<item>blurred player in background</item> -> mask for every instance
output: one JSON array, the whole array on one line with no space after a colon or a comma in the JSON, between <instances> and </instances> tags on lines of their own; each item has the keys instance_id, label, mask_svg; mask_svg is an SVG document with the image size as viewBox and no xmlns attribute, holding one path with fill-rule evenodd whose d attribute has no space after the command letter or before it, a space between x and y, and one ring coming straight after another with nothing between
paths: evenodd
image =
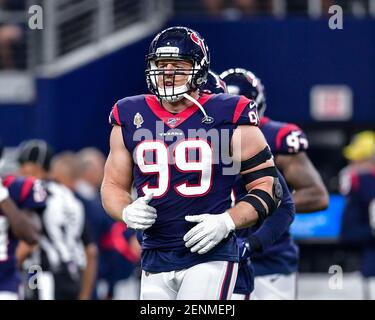
<instances>
[{"instance_id":1,"label":"blurred player in background","mask_svg":"<svg viewBox=\"0 0 375 320\"><path fill-rule=\"evenodd\" d=\"M114 265L112 269L112 275L114 280L113 291L113 300L138 300L140 293L140 272L139 267L141 252L141 248L137 239L137 235L135 230L128 228L126 224L119 221L111 227L111 235Z\"/></svg>"},{"instance_id":2,"label":"blurred player in background","mask_svg":"<svg viewBox=\"0 0 375 320\"><path fill-rule=\"evenodd\" d=\"M250 259L249 258L256 245L264 247L278 237L280 230L284 230L290 226L294 219L295 209L288 187L282 175L278 171L278 177L283 189L283 196L280 204L271 217L267 218L264 224L267 224L267 232L262 240L262 244L256 243L249 243L249 241L253 240L252 237L248 238L252 233L252 228L247 228L237 231L240 259L238 275L232 298L232 300L249 300L254 288L254 274ZM225 83L217 74L210 70L207 82L204 88L205 92L214 94L227 93L227 87ZM242 198L246 193L245 183L241 177L239 176L233 189L233 206L237 200Z\"/></svg>"},{"instance_id":3,"label":"blurred player in background","mask_svg":"<svg viewBox=\"0 0 375 320\"><path fill-rule=\"evenodd\" d=\"M47 206L42 215L42 235L37 248L31 248L24 243L20 244L17 253L21 263L32 254L32 257L24 265L32 264L39 265L43 271L42 276L38 279L40 287L36 290L26 287L25 294L28 299L50 300L55 299L87 299L91 298L90 283L85 283L88 279L83 276L87 267L85 249L94 246L88 230L83 206L69 189L61 184L50 180L49 172L53 153L51 148L44 140L31 140L25 142L21 145L18 160L20 165L19 174L31 176L44 180L48 193Z\"/></svg>"},{"instance_id":4,"label":"blurred player in background","mask_svg":"<svg viewBox=\"0 0 375 320\"><path fill-rule=\"evenodd\" d=\"M75 194L83 203L90 228L93 232L94 239L99 249L99 260L98 279L94 298L101 299L129 299L139 297L139 291L135 282L140 281L133 277L134 266L139 260L139 245L134 232L126 230L126 226L120 223L116 223L112 218L106 215L101 203L99 192L99 188L103 179L105 157L99 150L92 148L84 148L76 154L69 152L65 152L57 155L54 159L51 171L51 177L62 183L74 192ZM88 248L87 255L94 264L94 248ZM86 268L92 272L95 268Z\"/></svg>"},{"instance_id":5,"label":"blurred player in background","mask_svg":"<svg viewBox=\"0 0 375 320\"><path fill-rule=\"evenodd\" d=\"M352 140L351 144L344 149L344 156L349 161L349 165L341 172L340 183L340 188L343 195L346 196L346 206L342 220L341 233L341 238L344 243L349 244L359 245L362 255L360 270L364 279L363 283L364 287L364 299L375 299L375 132L369 131L365 131L355 135Z\"/></svg>"},{"instance_id":6,"label":"blurred player in background","mask_svg":"<svg viewBox=\"0 0 375 320\"><path fill-rule=\"evenodd\" d=\"M34 245L38 243L40 228L33 215L44 209L46 204L46 192L38 180L31 178L8 176L2 180L0 177L0 300L14 300L19 299L19 290L21 280L16 259L16 248L19 240L23 240L30 245ZM2 158L3 146L0 140L0 163Z\"/></svg>"},{"instance_id":7,"label":"blurred player in background","mask_svg":"<svg viewBox=\"0 0 375 320\"><path fill-rule=\"evenodd\" d=\"M86 213L99 254L98 259L98 269L96 285L96 289L94 294L94 298L99 299L111 299L113 295L113 288L114 282L113 269L115 268L114 259L114 254L111 245L108 249L107 239L111 237L111 229L115 221L106 214L102 206L99 192L104 173L105 156L98 150L94 148L86 148L81 150L76 154L75 158L77 170L75 177L74 186L75 193L85 206Z\"/></svg>"},{"instance_id":8,"label":"blurred player in background","mask_svg":"<svg viewBox=\"0 0 375 320\"><path fill-rule=\"evenodd\" d=\"M148 86L153 95L143 95L126 98L116 102L109 119L113 126L110 141L111 150L106 163L102 191L103 204L108 213L118 220L123 220L131 229L144 230L142 245L142 268L141 299L230 299L237 274L238 249L233 231L263 221L279 205L281 188L272 159L267 157L268 149L265 139L257 127L258 121L255 104L246 98L226 95L206 95L198 92L206 81L210 61L208 48L199 33L184 27L172 27L161 32L152 41L147 59L148 65L146 72ZM231 209L231 189L239 172L246 178L248 194L235 206ZM223 174L225 165L222 158L212 161L220 155L219 148L232 151L234 161L241 167L230 174ZM230 133L227 141L220 138L216 141L206 134L209 129L221 133L226 130ZM130 195L133 179L139 198L133 202ZM203 140L197 133L198 128L206 133ZM243 136L251 138L253 144L245 143ZM189 135L189 130L193 130L195 134Z\"/></svg>"},{"instance_id":9,"label":"blurred player in background","mask_svg":"<svg viewBox=\"0 0 375 320\"><path fill-rule=\"evenodd\" d=\"M79 168L77 165L75 154L68 151L57 155L53 157L50 175L51 179L60 183L67 187L70 191L75 192L76 181L79 174ZM85 240L84 246L86 258L86 267L80 266L82 270L82 281L81 279L82 286L80 290L80 299L90 299L95 285L97 270L97 248L94 241L89 241L86 239L82 239ZM91 233L92 227L88 218L89 213L85 211L91 209L83 204L78 197L77 201L84 205L84 214L85 212L84 222L87 233Z\"/></svg>"},{"instance_id":10,"label":"blurred player in background","mask_svg":"<svg viewBox=\"0 0 375 320\"><path fill-rule=\"evenodd\" d=\"M281 171L293 193L293 201L298 213L307 213L325 209L328 205L328 194L319 174L307 156L308 141L302 130L294 124L277 122L265 117L266 99L263 85L260 80L250 71L240 68L235 68L223 72L219 77L226 83L229 93L243 95L257 102L258 112L261 118L260 127L275 157L276 166ZM264 300L271 299L296 299L296 279L298 268L298 248L291 238L289 231L289 224L286 219L277 222L275 215L268 219L262 226L253 230L248 238L251 259L255 274L255 288L252 298Z\"/></svg>"}]
</instances>

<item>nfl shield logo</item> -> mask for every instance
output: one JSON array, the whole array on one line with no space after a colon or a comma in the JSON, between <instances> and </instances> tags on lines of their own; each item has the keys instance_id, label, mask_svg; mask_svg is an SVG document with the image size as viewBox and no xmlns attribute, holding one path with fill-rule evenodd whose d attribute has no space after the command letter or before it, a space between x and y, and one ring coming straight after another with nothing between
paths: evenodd
<instances>
[{"instance_id":1,"label":"nfl shield logo","mask_svg":"<svg viewBox=\"0 0 375 320\"><path fill-rule=\"evenodd\" d=\"M181 118L170 118L167 120L167 124L174 127L180 119Z\"/></svg>"},{"instance_id":2,"label":"nfl shield logo","mask_svg":"<svg viewBox=\"0 0 375 320\"><path fill-rule=\"evenodd\" d=\"M137 129L141 127L141 126L144 122L142 115L141 115L138 111L134 117L134 121L133 122Z\"/></svg>"}]
</instances>

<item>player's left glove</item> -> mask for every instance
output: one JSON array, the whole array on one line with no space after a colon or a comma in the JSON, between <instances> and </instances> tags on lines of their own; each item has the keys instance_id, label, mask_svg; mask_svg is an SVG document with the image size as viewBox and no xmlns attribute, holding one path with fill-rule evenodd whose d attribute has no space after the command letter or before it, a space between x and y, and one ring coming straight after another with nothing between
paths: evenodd
<instances>
[{"instance_id":1,"label":"player's left glove","mask_svg":"<svg viewBox=\"0 0 375 320\"><path fill-rule=\"evenodd\" d=\"M9 192L7 188L3 185L2 180L0 177L0 202L1 202L9 197Z\"/></svg>"},{"instance_id":2,"label":"player's left glove","mask_svg":"<svg viewBox=\"0 0 375 320\"><path fill-rule=\"evenodd\" d=\"M217 215L213 214L205 214L189 216L185 216L185 220L191 222L197 222L198 224L185 234L184 239L186 247L191 248L191 252L198 252L198 254L202 254L206 253L214 247L230 234L229 233L235 229L235 225L229 213L225 212Z\"/></svg>"}]
</instances>

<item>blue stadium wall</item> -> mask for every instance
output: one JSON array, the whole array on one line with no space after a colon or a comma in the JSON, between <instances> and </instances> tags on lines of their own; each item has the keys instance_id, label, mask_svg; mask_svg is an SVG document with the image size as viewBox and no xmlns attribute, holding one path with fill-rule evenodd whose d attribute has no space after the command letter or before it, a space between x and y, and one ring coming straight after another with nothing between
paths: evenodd
<instances>
[{"instance_id":1,"label":"blue stadium wall","mask_svg":"<svg viewBox=\"0 0 375 320\"><path fill-rule=\"evenodd\" d=\"M309 110L310 88L317 84L345 84L352 88L354 99L354 112L353 119L345 125L359 123L375 126L375 20L344 18L344 30L329 30L327 20L319 20L313 21L297 17L284 20L261 18L232 22L205 18L201 19L181 18L170 21L168 25L187 25L199 31L206 39L211 51L212 68L218 72L230 67L237 66L249 68L262 77L267 88L268 106L268 115L282 121L291 121L307 125L313 122ZM116 100L128 95L140 94L146 91L144 74L145 64L144 58L151 38L147 38L55 79L37 79L37 99L34 104L25 106L0 106L0 136L7 145L16 145L24 139L35 137L45 138L59 150L71 149L76 150L87 145L96 146L107 153L110 128L107 122L109 111Z\"/></svg>"}]
</instances>

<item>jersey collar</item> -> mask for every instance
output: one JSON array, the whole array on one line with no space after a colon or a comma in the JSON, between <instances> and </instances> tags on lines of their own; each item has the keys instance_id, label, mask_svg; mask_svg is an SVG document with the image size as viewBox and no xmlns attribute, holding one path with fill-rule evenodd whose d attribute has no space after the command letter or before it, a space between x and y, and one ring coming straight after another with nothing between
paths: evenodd
<instances>
[{"instance_id":1,"label":"jersey collar","mask_svg":"<svg viewBox=\"0 0 375 320\"><path fill-rule=\"evenodd\" d=\"M177 114L173 114L167 111L160 103L157 97L153 95L146 95L145 98L146 102L149 107L157 117L161 120L169 127L173 129L180 125L195 113L199 108L195 104L187 108L181 112ZM197 101L203 106L213 95L203 94Z\"/></svg>"}]
</instances>

